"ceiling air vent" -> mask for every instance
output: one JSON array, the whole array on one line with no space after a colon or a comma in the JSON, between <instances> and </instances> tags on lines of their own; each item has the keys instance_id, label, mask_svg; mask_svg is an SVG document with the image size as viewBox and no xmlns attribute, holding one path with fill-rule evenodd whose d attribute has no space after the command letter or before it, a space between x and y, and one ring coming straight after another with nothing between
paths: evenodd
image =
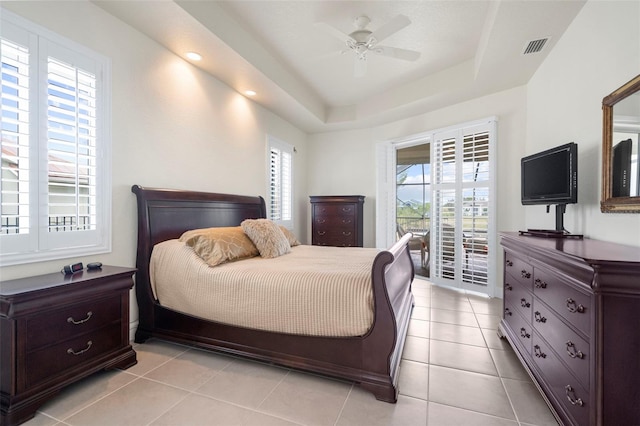
<instances>
[{"instance_id":1,"label":"ceiling air vent","mask_svg":"<svg viewBox=\"0 0 640 426\"><path fill-rule=\"evenodd\" d=\"M529 42L526 46L524 51L523 54L528 54L537 53L541 51L545 45L549 38L544 38L542 39L534 40Z\"/></svg>"}]
</instances>

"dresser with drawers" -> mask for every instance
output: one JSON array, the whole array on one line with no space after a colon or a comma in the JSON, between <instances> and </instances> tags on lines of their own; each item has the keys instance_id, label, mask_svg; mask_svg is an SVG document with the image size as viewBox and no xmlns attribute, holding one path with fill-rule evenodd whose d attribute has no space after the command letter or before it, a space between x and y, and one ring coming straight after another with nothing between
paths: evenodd
<instances>
[{"instance_id":1,"label":"dresser with drawers","mask_svg":"<svg viewBox=\"0 0 640 426\"><path fill-rule=\"evenodd\" d=\"M310 196L312 215L312 245L317 245L347 247L363 247L363 206L365 197L360 195L353 196Z\"/></svg>"},{"instance_id":2,"label":"dresser with drawers","mask_svg":"<svg viewBox=\"0 0 640 426\"><path fill-rule=\"evenodd\" d=\"M541 391L559 421L567 425L640 425L640 309L640 247L626 246L588 239L561 238L544 238L504 232L501 236L501 244L504 250L504 314L500 326L500 334L507 339Z\"/></svg>"},{"instance_id":3,"label":"dresser with drawers","mask_svg":"<svg viewBox=\"0 0 640 426\"><path fill-rule=\"evenodd\" d=\"M64 387L101 369L126 368L136 363L136 354L129 342L129 292L133 285L134 268L104 266L97 270L84 270L71 275L56 273L0 282L0 426L19 424L33 417L38 407L52 397Z\"/></svg>"}]
</instances>

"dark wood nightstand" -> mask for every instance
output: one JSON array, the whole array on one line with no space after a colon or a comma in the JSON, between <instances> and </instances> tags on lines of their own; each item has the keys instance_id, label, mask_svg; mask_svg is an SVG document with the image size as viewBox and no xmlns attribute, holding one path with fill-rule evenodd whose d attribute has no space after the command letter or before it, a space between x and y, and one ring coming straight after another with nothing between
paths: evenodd
<instances>
[{"instance_id":1,"label":"dark wood nightstand","mask_svg":"<svg viewBox=\"0 0 640 426\"><path fill-rule=\"evenodd\" d=\"M129 343L129 291L133 285L132 277L136 269L103 265L102 269L91 271L85 270L72 275L57 273L0 282L0 426L16 425L32 418L39 407L64 387L99 370L118 368L125 369L137 363L136 354Z\"/></svg>"}]
</instances>

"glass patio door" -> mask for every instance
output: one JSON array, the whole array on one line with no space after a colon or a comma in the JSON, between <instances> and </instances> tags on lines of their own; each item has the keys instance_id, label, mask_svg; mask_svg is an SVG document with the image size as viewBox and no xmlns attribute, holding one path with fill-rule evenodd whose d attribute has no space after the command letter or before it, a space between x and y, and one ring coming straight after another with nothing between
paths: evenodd
<instances>
[{"instance_id":1,"label":"glass patio door","mask_svg":"<svg viewBox=\"0 0 640 426\"><path fill-rule=\"evenodd\" d=\"M430 228L431 194L431 185L430 142L423 140L414 145L406 147L399 147L396 151L396 228L398 238L406 233L411 232L413 236L409 243L409 247L413 261L416 275L429 277L429 250Z\"/></svg>"}]
</instances>

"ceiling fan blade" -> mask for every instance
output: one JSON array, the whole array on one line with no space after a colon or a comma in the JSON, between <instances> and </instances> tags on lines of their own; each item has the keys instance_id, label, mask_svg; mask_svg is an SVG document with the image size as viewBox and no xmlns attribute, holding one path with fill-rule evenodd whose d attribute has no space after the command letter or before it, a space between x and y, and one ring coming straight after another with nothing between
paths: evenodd
<instances>
[{"instance_id":1,"label":"ceiling fan blade","mask_svg":"<svg viewBox=\"0 0 640 426\"><path fill-rule=\"evenodd\" d=\"M409 25L411 22L407 16L403 15L398 15L392 19L372 33L369 38L374 38L377 43L385 39L393 34Z\"/></svg>"},{"instance_id":2,"label":"ceiling fan blade","mask_svg":"<svg viewBox=\"0 0 640 426\"><path fill-rule=\"evenodd\" d=\"M313 25L326 33L338 39L344 43L353 39L347 34L346 34L332 26L326 23L322 22L318 22Z\"/></svg>"},{"instance_id":3,"label":"ceiling fan blade","mask_svg":"<svg viewBox=\"0 0 640 426\"><path fill-rule=\"evenodd\" d=\"M421 53L417 51L403 49L386 46L376 46L372 51L383 56L393 57L394 58L409 61L416 61L420 57Z\"/></svg>"},{"instance_id":4,"label":"ceiling fan blade","mask_svg":"<svg viewBox=\"0 0 640 426\"><path fill-rule=\"evenodd\" d=\"M366 74L367 68L367 64L366 57L363 58L355 57L354 70L354 76L357 77L362 77Z\"/></svg>"}]
</instances>

